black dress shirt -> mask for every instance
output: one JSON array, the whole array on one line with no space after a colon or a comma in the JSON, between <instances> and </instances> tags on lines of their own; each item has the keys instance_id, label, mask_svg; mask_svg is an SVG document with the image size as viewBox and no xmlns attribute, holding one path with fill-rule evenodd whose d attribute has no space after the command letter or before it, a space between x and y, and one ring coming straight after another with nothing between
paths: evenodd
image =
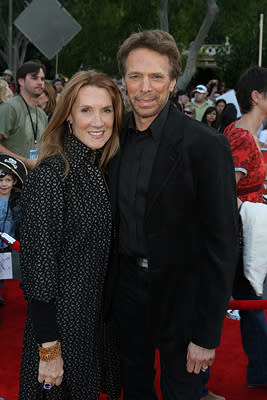
<instances>
[{"instance_id":1,"label":"black dress shirt","mask_svg":"<svg viewBox=\"0 0 267 400\"><path fill-rule=\"evenodd\" d=\"M133 114L129 121L126 142L123 149L120 168L119 187L120 235L120 253L128 256L143 257L147 257L147 243L144 228L144 219L146 208L147 196L151 173L165 123L169 112L170 102L168 101L166 105L158 116L146 130L141 132L136 129Z\"/></svg>"}]
</instances>

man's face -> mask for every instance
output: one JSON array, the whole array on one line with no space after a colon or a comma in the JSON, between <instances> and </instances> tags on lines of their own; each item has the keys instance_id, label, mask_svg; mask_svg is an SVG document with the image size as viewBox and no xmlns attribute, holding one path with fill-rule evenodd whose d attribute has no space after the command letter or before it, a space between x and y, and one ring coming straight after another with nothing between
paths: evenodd
<instances>
[{"instance_id":1,"label":"man's face","mask_svg":"<svg viewBox=\"0 0 267 400\"><path fill-rule=\"evenodd\" d=\"M200 104L205 102L206 98L206 93L195 92L195 99L196 103L200 103Z\"/></svg>"},{"instance_id":2,"label":"man's face","mask_svg":"<svg viewBox=\"0 0 267 400\"><path fill-rule=\"evenodd\" d=\"M168 56L146 48L141 48L130 51L126 63L126 67L125 76L123 80L123 84L128 92L129 99L135 116L136 125L139 130L145 130L157 116L164 107L168 100L170 92L175 88L176 79L170 80L170 69Z\"/></svg>"},{"instance_id":3,"label":"man's face","mask_svg":"<svg viewBox=\"0 0 267 400\"><path fill-rule=\"evenodd\" d=\"M63 89L63 83L60 81L56 81L54 84L55 89L57 93L61 93Z\"/></svg>"},{"instance_id":4,"label":"man's face","mask_svg":"<svg viewBox=\"0 0 267 400\"><path fill-rule=\"evenodd\" d=\"M26 75L24 79L19 77L18 81L22 95L24 93L31 97L38 98L43 91L45 78L44 71L40 68L39 72L37 73L30 73Z\"/></svg>"},{"instance_id":5,"label":"man's face","mask_svg":"<svg viewBox=\"0 0 267 400\"><path fill-rule=\"evenodd\" d=\"M8 83L11 82L12 78L11 76L7 74L3 74L3 77Z\"/></svg>"}]
</instances>

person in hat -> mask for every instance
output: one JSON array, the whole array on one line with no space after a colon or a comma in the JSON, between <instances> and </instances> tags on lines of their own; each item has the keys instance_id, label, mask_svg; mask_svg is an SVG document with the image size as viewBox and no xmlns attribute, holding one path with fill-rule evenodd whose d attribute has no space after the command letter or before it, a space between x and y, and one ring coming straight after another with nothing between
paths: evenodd
<instances>
[{"instance_id":1,"label":"person in hat","mask_svg":"<svg viewBox=\"0 0 267 400\"><path fill-rule=\"evenodd\" d=\"M20 219L20 205L19 201L22 184L27 174L27 170L23 162L7 154L0 154L0 231L4 232L17 239L18 239L18 227ZM8 245L0 239L0 253L2 253L10 251ZM0 306L4 306L4 301L0 292ZM4 280L0 280L0 290L4 284Z\"/></svg>"},{"instance_id":2,"label":"person in hat","mask_svg":"<svg viewBox=\"0 0 267 400\"><path fill-rule=\"evenodd\" d=\"M15 88L13 82L12 84L13 78L13 74L11 70L7 69L3 72L2 77L6 82L7 82L9 87L12 92L15 92Z\"/></svg>"},{"instance_id":3,"label":"person in hat","mask_svg":"<svg viewBox=\"0 0 267 400\"><path fill-rule=\"evenodd\" d=\"M7 69L3 72L3 74L2 75L5 80L9 83L11 82L13 78L13 74L11 70Z\"/></svg>"},{"instance_id":4,"label":"person in hat","mask_svg":"<svg viewBox=\"0 0 267 400\"><path fill-rule=\"evenodd\" d=\"M193 91L195 97L187 104L189 104L193 105L196 111L196 120L201 121L204 114L207 108L208 108L213 104L207 99L208 91L206 85L198 84Z\"/></svg>"}]
</instances>

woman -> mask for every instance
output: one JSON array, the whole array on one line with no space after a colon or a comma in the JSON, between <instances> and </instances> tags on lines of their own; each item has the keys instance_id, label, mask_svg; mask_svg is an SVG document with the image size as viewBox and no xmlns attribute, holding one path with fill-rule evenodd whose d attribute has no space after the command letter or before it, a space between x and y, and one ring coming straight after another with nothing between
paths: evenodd
<instances>
[{"instance_id":1,"label":"woman","mask_svg":"<svg viewBox=\"0 0 267 400\"><path fill-rule=\"evenodd\" d=\"M215 104L216 109L218 114L220 115L226 106L227 103L226 102L224 99L218 99Z\"/></svg>"},{"instance_id":2,"label":"woman","mask_svg":"<svg viewBox=\"0 0 267 400\"><path fill-rule=\"evenodd\" d=\"M72 400L94 400L98 398L100 390L106 389L112 399L119 398L120 392L117 355L110 324L103 324L102 308L103 302L103 292L109 258L112 233L111 208L107 188L104 177L104 168L119 146L119 133L122 124L123 104L119 90L115 83L104 74L93 71L77 72L66 86L59 99L56 109L43 136L38 165L26 181L22 202L21 254L22 285L28 305L28 314L24 342L19 400L34 400L44 384L49 389L47 398L57 400L65 398L63 393L68 389Z\"/></svg>"},{"instance_id":3,"label":"woman","mask_svg":"<svg viewBox=\"0 0 267 400\"><path fill-rule=\"evenodd\" d=\"M216 127L217 116L217 112L215 107L213 106L209 107L208 107L204 114L202 118L202 122L206 123L208 126L212 127Z\"/></svg>"},{"instance_id":4,"label":"woman","mask_svg":"<svg viewBox=\"0 0 267 400\"><path fill-rule=\"evenodd\" d=\"M44 110L48 117L48 120L50 120L55 109L56 105L56 98L55 91L51 83L47 81L45 81L43 93L38 97L38 104L37 104L40 108Z\"/></svg>"},{"instance_id":5,"label":"woman","mask_svg":"<svg viewBox=\"0 0 267 400\"><path fill-rule=\"evenodd\" d=\"M237 110L234 104L232 103L228 103L225 107L221 113L218 118L218 126L217 128L219 132L223 133L226 127L233 122L236 121L237 115Z\"/></svg>"},{"instance_id":6,"label":"woman","mask_svg":"<svg viewBox=\"0 0 267 400\"><path fill-rule=\"evenodd\" d=\"M263 185L266 175L266 171L257 136L257 132L260 126L267 114L267 69L255 66L247 70L241 77L239 81L236 94L238 102L243 114L239 120L235 121L226 128L224 133L230 141L235 167L238 201L239 206L244 201L256 202L263 203ZM249 311L240 311L241 320L240 325L241 330L243 347L248 357L247 376L247 384L250 388L267 384L267 327L265 315L263 310L251 310ZM234 298L239 299L261 299L261 297L257 296L249 283L243 275L242 262L238 264L237 276L233 293Z\"/></svg>"},{"instance_id":7,"label":"woman","mask_svg":"<svg viewBox=\"0 0 267 400\"><path fill-rule=\"evenodd\" d=\"M187 104L184 108L183 112L189 117L193 119L197 118L196 117L196 111L194 106L190 104Z\"/></svg>"},{"instance_id":8,"label":"woman","mask_svg":"<svg viewBox=\"0 0 267 400\"><path fill-rule=\"evenodd\" d=\"M3 79L0 78L0 104L7 101L8 100L13 97L13 94L9 87L7 82Z\"/></svg>"}]
</instances>

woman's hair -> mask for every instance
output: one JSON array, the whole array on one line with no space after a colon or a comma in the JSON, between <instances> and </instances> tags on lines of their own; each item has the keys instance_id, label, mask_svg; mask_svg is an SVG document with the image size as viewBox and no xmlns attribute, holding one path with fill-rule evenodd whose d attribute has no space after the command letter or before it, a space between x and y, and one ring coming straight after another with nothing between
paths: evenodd
<instances>
[{"instance_id":1,"label":"woman's hair","mask_svg":"<svg viewBox=\"0 0 267 400\"><path fill-rule=\"evenodd\" d=\"M180 74L181 70L181 59L180 54L175 41L173 37L168 33L162 30L145 30L137 33L134 33L124 41L119 50L117 54L118 65L121 76L125 78L126 68L126 64L129 53L134 50L140 48L152 50L163 55L167 55L169 59L170 73L170 79L177 79Z\"/></svg>"},{"instance_id":2,"label":"woman's hair","mask_svg":"<svg viewBox=\"0 0 267 400\"><path fill-rule=\"evenodd\" d=\"M56 98L55 91L52 85L49 81L46 80L44 84L44 87L43 92L47 95L48 99L48 102L44 110L47 115L51 114L54 112L56 105Z\"/></svg>"},{"instance_id":3,"label":"woman's hair","mask_svg":"<svg viewBox=\"0 0 267 400\"><path fill-rule=\"evenodd\" d=\"M219 131L223 133L223 132L227 126L237 119L237 110L234 104L232 103L227 103L219 118Z\"/></svg>"},{"instance_id":4,"label":"woman's hair","mask_svg":"<svg viewBox=\"0 0 267 400\"><path fill-rule=\"evenodd\" d=\"M220 102L223 102L226 107L227 102L226 104L226 101L222 98L217 100L216 100L215 104L215 108Z\"/></svg>"},{"instance_id":5,"label":"woman's hair","mask_svg":"<svg viewBox=\"0 0 267 400\"><path fill-rule=\"evenodd\" d=\"M204 114L202 118L202 122L206 123L207 124L208 124L207 119L207 115L214 111L216 112L216 120L213 122L212 122L211 126L215 127L216 126L216 122L218 115L216 108L213 106L211 106L206 109Z\"/></svg>"},{"instance_id":6,"label":"woman's hair","mask_svg":"<svg viewBox=\"0 0 267 400\"><path fill-rule=\"evenodd\" d=\"M251 93L255 90L262 94L265 98L267 95L267 68L255 66L252 66L243 73L238 82L237 86L236 95L242 114L248 113L253 107L253 101L251 97Z\"/></svg>"},{"instance_id":7,"label":"woman's hair","mask_svg":"<svg viewBox=\"0 0 267 400\"><path fill-rule=\"evenodd\" d=\"M13 97L13 94L11 90L8 85L8 84L4 79L0 79L0 103L6 102L8 100Z\"/></svg>"},{"instance_id":8,"label":"woman's hair","mask_svg":"<svg viewBox=\"0 0 267 400\"><path fill-rule=\"evenodd\" d=\"M79 92L81 88L87 85L105 89L109 94L111 98L114 111L114 120L113 133L105 145L99 165L99 167L105 166L111 158L117 151L119 147L119 134L122 128L124 108L122 98L118 87L106 74L92 70L80 71L75 74L64 88L60 96L52 117L42 136L41 140L40 155L38 161L38 165L45 159L52 156L59 155L63 158L66 167L64 177L68 176L69 168L69 163L63 148L63 139L65 134L69 134L67 130L67 119L77 98Z\"/></svg>"}]
</instances>

